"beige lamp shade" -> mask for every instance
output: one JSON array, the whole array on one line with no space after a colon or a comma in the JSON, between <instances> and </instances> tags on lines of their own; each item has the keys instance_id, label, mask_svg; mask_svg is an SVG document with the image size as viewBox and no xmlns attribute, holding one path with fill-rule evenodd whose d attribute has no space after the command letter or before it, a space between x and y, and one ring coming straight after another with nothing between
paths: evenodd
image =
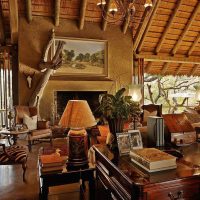
<instances>
[{"instance_id":1,"label":"beige lamp shade","mask_svg":"<svg viewBox=\"0 0 200 200\"><path fill-rule=\"evenodd\" d=\"M60 120L59 124L65 127L72 128L84 128L91 127L97 124L91 110L86 100L69 100L65 109Z\"/></svg>"}]
</instances>

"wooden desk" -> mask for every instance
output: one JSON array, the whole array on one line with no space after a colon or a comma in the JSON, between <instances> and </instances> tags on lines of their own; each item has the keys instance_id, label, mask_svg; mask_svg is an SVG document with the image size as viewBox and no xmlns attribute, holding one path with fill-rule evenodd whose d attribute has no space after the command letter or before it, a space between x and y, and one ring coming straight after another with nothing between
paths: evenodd
<instances>
[{"instance_id":1,"label":"wooden desk","mask_svg":"<svg viewBox=\"0 0 200 200\"><path fill-rule=\"evenodd\" d=\"M96 158L96 170L97 186L96 190L97 192L96 199L121 199L119 200L128 199L151 200L168 200L172 199L181 200L185 199L190 200L195 200L200 199L200 144L196 143L186 147L182 147L184 157L178 160L177 165L177 169L168 170L159 172L149 173L132 163L129 156L124 156L120 157L116 154L114 154L105 146L99 145L95 145L94 147Z\"/></svg>"},{"instance_id":2,"label":"wooden desk","mask_svg":"<svg viewBox=\"0 0 200 200\"><path fill-rule=\"evenodd\" d=\"M89 182L89 196L90 200L94 200L95 198L95 181L94 176L95 166L90 163L89 163L88 167L81 168L77 169L67 169L65 164L63 167L63 171L61 172L48 172L42 173L40 163L38 167L39 171L39 182L40 194L40 198L41 200L45 200L48 199L48 195L49 187L79 182L81 178L83 183L81 187L85 188L85 186L84 182L87 181ZM40 149L40 153L41 155L41 151Z\"/></svg>"}]
</instances>

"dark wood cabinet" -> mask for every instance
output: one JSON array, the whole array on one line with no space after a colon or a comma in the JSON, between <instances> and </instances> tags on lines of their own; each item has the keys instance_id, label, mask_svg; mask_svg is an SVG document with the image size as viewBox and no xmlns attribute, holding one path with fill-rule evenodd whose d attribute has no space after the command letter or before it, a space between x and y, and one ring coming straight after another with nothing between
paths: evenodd
<instances>
[{"instance_id":1,"label":"dark wood cabinet","mask_svg":"<svg viewBox=\"0 0 200 200\"><path fill-rule=\"evenodd\" d=\"M151 173L147 172L133 163L131 161L129 156L120 156L115 153L111 152L106 146L98 145L93 146L95 151L96 161L96 199L105 199L124 200L128 199L149 200L168 200L172 199L177 200L195 200L200 199L200 144L196 143L186 147L182 147L183 157L177 161L177 168L175 169Z\"/></svg>"}]
</instances>

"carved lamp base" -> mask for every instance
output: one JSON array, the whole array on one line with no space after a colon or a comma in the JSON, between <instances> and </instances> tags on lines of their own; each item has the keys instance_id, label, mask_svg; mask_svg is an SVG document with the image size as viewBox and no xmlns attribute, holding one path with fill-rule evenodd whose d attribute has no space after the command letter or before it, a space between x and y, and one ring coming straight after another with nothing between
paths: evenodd
<instances>
[{"instance_id":1,"label":"carved lamp base","mask_svg":"<svg viewBox=\"0 0 200 200\"><path fill-rule=\"evenodd\" d=\"M87 158L88 148L87 133L85 129L71 129L68 134L69 140L68 140L69 142L68 147L69 145L68 153L69 151L69 156L67 164L67 167L79 167L84 166L88 164L88 156Z\"/></svg>"}]
</instances>

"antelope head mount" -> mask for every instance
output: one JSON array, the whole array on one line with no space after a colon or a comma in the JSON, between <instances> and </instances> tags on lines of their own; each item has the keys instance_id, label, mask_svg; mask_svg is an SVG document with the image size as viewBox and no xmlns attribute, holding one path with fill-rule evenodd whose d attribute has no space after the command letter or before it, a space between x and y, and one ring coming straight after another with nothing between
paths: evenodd
<instances>
[{"instance_id":1,"label":"antelope head mount","mask_svg":"<svg viewBox=\"0 0 200 200\"><path fill-rule=\"evenodd\" d=\"M28 74L24 72L23 73L26 79L27 83L27 85L29 89L32 88L32 84L33 78L35 74L35 72L31 73L33 74Z\"/></svg>"}]
</instances>

